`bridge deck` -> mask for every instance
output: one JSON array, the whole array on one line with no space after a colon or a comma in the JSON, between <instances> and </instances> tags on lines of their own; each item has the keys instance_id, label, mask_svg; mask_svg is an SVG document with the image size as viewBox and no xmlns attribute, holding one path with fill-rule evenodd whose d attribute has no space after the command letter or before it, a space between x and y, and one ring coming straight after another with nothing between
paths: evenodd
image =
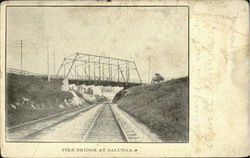
<instances>
[{"instance_id":1,"label":"bridge deck","mask_svg":"<svg viewBox=\"0 0 250 158\"><path fill-rule=\"evenodd\" d=\"M120 87L129 87L141 85L141 83L128 82L124 82L110 81L95 80L91 80L75 79L69 79L68 78L69 84L82 85L82 84L87 85L103 86Z\"/></svg>"}]
</instances>

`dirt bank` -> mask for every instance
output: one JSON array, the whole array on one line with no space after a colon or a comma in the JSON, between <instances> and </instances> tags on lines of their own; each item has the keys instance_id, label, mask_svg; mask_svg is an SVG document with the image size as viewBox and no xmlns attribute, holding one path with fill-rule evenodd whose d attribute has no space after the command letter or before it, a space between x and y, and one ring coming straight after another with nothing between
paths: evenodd
<instances>
[{"instance_id":1,"label":"dirt bank","mask_svg":"<svg viewBox=\"0 0 250 158\"><path fill-rule=\"evenodd\" d=\"M80 106L84 107L90 104L83 101L79 103L79 99L74 96L75 93L70 91L62 91L61 88L62 84L62 80L55 79L51 79L50 83L44 78L39 77L35 76L25 76L13 74L8 74L7 77L6 97L7 125L11 126L27 122L36 119L47 116L64 111L80 107ZM76 99L78 102L77 104Z\"/></svg>"},{"instance_id":2,"label":"dirt bank","mask_svg":"<svg viewBox=\"0 0 250 158\"><path fill-rule=\"evenodd\" d=\"M134 117L139 121L145 124L151 131L155 133L163 140L167 142L188 142L188 76L183 78L175 79L168 81L155 84L146 85L129 88L118 93L114 99L121 109L125 111Z\"/></svg>"}]
</instances>

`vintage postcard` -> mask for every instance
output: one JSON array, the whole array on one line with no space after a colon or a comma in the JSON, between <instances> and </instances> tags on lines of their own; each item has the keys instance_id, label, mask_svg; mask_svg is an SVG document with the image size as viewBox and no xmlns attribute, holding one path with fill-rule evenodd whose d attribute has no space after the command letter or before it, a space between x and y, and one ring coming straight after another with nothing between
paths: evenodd
<instances>
[{"instance_id":1,"label":"vintage postcard","mask_svg":"<svg viewBox=\"0 0 250 158\"><path fill-rule=\"evenodd\" d=\"M248 96L249 42L249 7L246 1L240 0L219 2L210 0L200 1L192 1L38 1L4 1L1 5L1 153L4 157L177 157L248 156Z\"/></svg>"}]
</instances>

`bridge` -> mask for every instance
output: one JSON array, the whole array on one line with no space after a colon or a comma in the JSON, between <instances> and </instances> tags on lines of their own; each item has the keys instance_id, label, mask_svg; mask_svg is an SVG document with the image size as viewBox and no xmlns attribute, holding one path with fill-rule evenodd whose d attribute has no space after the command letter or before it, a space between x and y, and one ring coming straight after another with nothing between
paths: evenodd
<instances>
[{"instance_id":1,"label":"bridge","mask_svg":"<svg viewBox=\"0 0 250 158\"><path fill-rule=\"evenodd\" d=\"M125 60L117 58L107 57L81 53L77 53L64 58L61 64L57 73L57 77L62 77L69 80L69 84L81 85L82 84L88 85L103 86L111 86L130 87L140 85L142 84L141 78L136 65L134 61Z\"/></svg>"}]
</instances>

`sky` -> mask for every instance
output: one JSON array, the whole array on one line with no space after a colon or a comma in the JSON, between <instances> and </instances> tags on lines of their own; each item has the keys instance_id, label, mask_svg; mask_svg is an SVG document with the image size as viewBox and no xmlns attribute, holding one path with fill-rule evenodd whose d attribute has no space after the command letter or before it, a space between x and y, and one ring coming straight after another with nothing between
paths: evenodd
<instances>
[{"instance_id":1,"label":"sky","mask_svg":"<svg viewBox=\"0 0 250 158\"><path fill-rule=\"evenodd\" d=\"M159 73L166 79L183 77L188 75L188 9L184 7L90 7L76 7L11 7L7 9L7 67L20 69L21 62L20 55L20 41L23 40L23 69L28 71L45 74L47 73L47 51L50 55L50 71L54 74L53 51L56 57L55 63L57 71L64 57L78 52L97 55L101 55L135 61L143 82L148 82L149 66L150 62L150 76L152 77L155 73Z\"/></svg>"}]
</instances>

